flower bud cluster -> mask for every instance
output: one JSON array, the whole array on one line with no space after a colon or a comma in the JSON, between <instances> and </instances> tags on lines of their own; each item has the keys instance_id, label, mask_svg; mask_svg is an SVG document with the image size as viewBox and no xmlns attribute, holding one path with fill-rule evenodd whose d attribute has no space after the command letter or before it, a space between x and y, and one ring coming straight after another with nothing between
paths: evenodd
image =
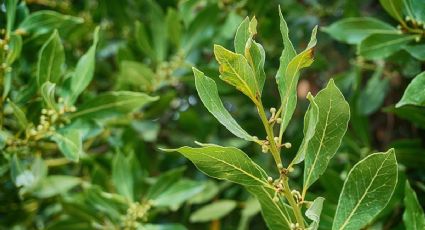
<instances>
[{"instance_id":1,"label":"flower bud cluster","mask_svg":"<svg viewBox=\"0 0 425 230\"><path fill-rule=\"evenodd\" d=\"M151 209L152 205L148 202L142 203L136 202L131 204L127 210L127 212L123 219L123 221L124 229L128 230L137 229L138 224L138 220L147 221L147 214L150 209Z\"/></svg>"}]
</instances>

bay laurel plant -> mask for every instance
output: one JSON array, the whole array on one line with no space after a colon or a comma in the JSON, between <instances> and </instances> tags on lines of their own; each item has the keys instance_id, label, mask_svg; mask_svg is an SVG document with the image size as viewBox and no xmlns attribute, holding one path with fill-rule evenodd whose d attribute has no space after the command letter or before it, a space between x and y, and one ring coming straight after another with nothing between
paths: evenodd
<instances>
[{"instance_id":1,"label":"bay laurel plant","mask_svg":"<svg viewBox=\"0 0 425 230\"><path fill-rule=\"evenodd\" d=\"M264 153L270 154L276 164L273 172L268 172L252 160L248 155L238 148L198 143L201 147L183 147L166 151L177 151L193 162L198 169L211 177L236 183L242 186L257 199L261 205L262 215L269 229L318 229L321 211L326 202L326 197L315 197L309 193L309 189L325 171L329 162L336 153L347 129L350 116L350 108L344 97L332 79L327 83L326 87L315 95L308 93L309 106L304 117L304 138L294 158L288 159L285 150L291 147L291 143L283 139L285 131L296 108L297 100L297 83L302 69L310 66L313 62L313 57L317 27L314 28L307 46L303 51L297 53L289 37L289 30L280 10L280 29L284 47L280 59L280 65L275 78L280 96L275 108L266 109L262 102L262 91L267 78L264 70L265 52L261 44L257 43L255 39L257 22L256 18L247 18L239 25L234 40L234 52L219 45L214 45L214 54L219 65L220 79L234 87L250 100L257 111L266 134L264 138L259 134L253 135L244 130L225 108L219 96L215 81L196 68L193 68L196 88L203 104L213 116L235 136L259 145ZM391 197L396 185L398 172L394 149L385 152L373 153L356 164L346 177L334 218L332 229L361 229L372 221L386 205ZM303 188L297 189L296 183L290 179L295 167L304 162Z\"/></svg>"}]
</instances>

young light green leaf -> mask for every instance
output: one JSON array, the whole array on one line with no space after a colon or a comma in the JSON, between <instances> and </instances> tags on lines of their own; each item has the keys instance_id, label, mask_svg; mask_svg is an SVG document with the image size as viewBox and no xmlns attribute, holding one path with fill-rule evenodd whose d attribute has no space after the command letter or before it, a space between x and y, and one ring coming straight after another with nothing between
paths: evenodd
<instances>
[{"instance_id":1,"label":"young light green leaf","mask_svg":"<svg viewBox=\"0 0 425 230\"><path fill-rule=\"evenodd\" d=\"M165 150L168 151L176 151L182 154L187 158L194 163L197 168L209 176L222 180L226 180L243 185L250 186L257 186L262 185L270 188L270 186L267 181L267 174L243 152L237 148L229 147L223 147L215 145L207 145L209 146L199 148L183 147L176 149Z\"/></svg>"},{"instance_id":2,"label":"young light green leaf","mask_svg":"<svg viewBox=\"0 0 425 230\"><path fill-rule=\"evenodd\" d=\"M79 107L77 112L70 114L70 119L87 117L97 119L106 118L110 118L113 116L130 113L138 109L151 102L156 101L159 97L152 97L144 93L125 91L117 91L113 92L108 92L98 96L91 100L84 103Z\"/></svg>"},{"instance_id":3,"label":"young light green leaf","mask_svg":"<svg viewBox=\"0 0 425 230\"><path fill-rule=\"evenodd\" d=\"M368 115L376 111L383 103L389 89L390 83L388 78L382 78L383 73L384 69L384 64L378 64L374 73L371 78L367 82L365 88L361 91L356 104L358 112L362 115Z\"/></svg>"},{"instance_id":4,"label":"young light green leaf","mask_svg":"<svg viewBox=\"0 0 425 230\"><path fill-rule=\"evenodd\" d=\"M195 181L184 179L176 182L176 181L162 193L155 198L151 200L153 205L159 207L170 207L172 208L180 206L184 202L194 196L198 194L203 190L205 185L202 183Z\"/></svg>"},{"instance_id":5,"label":"young light green leaf","mask_svg":"<svg viewBox=\"0 0 425 230\"><path fill-rule=\"evenodd\" d=\"M190 215L190 222L195 223L203 222L207 222L220 219L225 216L229 214L230 212L236 208L237 204L235 201L231 200L220 200L207 205L206 205L195 211Z\"/></svg>"},{"instance_id":6,"label":"young light green leaf","mask_svg":"<svg viewBox=\"0 0 425 230\"><path fill-rule=\"evenodd\" d=\"M397 163L394 149L391 149L384 153L376 153L368 156L359 162L351 169L345 182L340 196L332 228L334 230L351 230L360 229L367 225L387 204L391 197L397 183L398 176Z\"/></svg>"},{"instance_id":7,"label":"young light green leaf","mask_svg":"<svg viewBox=\"0 0 425 230\"><path fill-rule=\"evenodd\" d=\"M419 202L416 194L412 188L411 187L408 181L406 179L405 190L404 204L406 208L403 214L403 221L406 228L406 229L417 230L425 229L425 215L423 210Z\"/></svg>"},{"instance_id":8,"label":"young light green leaf","mask_svg":"<svg viewBox=\"0 0 425 230\"><path fill-rule=\"evenodd\" d=\"M358 48L358 54L367 59L375 60L384 58L388 57L403 48L403 46L416 39L416 35L394 34L373 34L363 39Z\"/></svg>"},{"instance_id":9,"label":"young light green leaf","mask_svg":"<svg viewBox=\"0 0 425 230\"><path fill-rule=\"evenodd\" d=\"M259 85L256 78L253 70L249 64L247 60L243 55L232 52L219 45L214 45L214 52L216 59L220 65L220 78L227 83L236 87L240 91L249 97L254 102L258 101L259 91Z\"/></svg>"},{"instance_id":10,"label":"young light green leaf","mask_svg":"<svg viewBox=\"0 0 425 230\"><path fill-rule=\"evenodd\" d=\"M49 81L53 83L58 83L60 79L61 73L61 69L65 61L65 56L64 49L62 45L61 40L56 29L48 40L44 44L41 49L38 56L37 73L37 83L40 88L45 82Z\"/></svg>"},{"instance_id":11,"label":"young light green leaf","mask_svg":"<svg viewBox=\"0 0 425 230\"><path fill-rule=\"evenodd\" d=\"M124 154L119 151L117 151L113 160L112 165L112 181L118 193L126 197L129 201L133 201L134 197L134 187L133 174L131 166L131 157L125 157Z\"/></svg>"},{"instance_id":12,"label":"young light green leaf","mask_svg":"<svg viewBox=\"0 0 425 230\"><path fill-rule=\"evenodd\" d=\"M291 207L280 201L276 203L273 199L275 193L274 189L267 188L263 186L244 186L248 191L257 198L260 203L262 215L267 225L268 229L273 230L291 230L291 223L295 223L295 217L293 216L293 212Z\"/></svg>"},{"instance_id":13,"label":"young light green leaf","mask_svg":"<svg viewBox=\"0 0 425 230\"><path fill-rule=\"evenodd\" d=\"M13 33L13 34L10 35L8 44L9 46L9 52L7 53L6 62L9 66L20 56L22 49L23 42L22 41L22 37Z\"/></svg>"},{"instance_id":14,"label":"young light green leaf","mask_svg":"<svg viewBox=\"0 0 425 230\"><path fill-rule=\"evenodd\" d=\"M380 2L381 6L385 9L387 13L395 19L400 22L403 21L402 10L403 12L403 4L404 0L380 0Z\"/></svg>"},{"instance_id":15,"label":"young light green leaf","mask_svg":"<svg viewBox=\"0 0 425 230\"><path fill-rule=\"evenodd\" d=\"M180 224L143 224L142 230L186 230L188 229L184 226Z\"/></svg>"},{"instance_id":16,"label":"young light green leaf","mask_svg":"<svg viewBox=\"0 0 425 230\"><path fill-rule=\"evenodd\" d=\"M327 33L331 36L337 40L351 44L358 44L364 39L368 36L372 34L396 34L399 32L395 28L388 24L382 21L373 18L367 17L360 18L346 18L338 21L334 23L327 27L323 28L323 31Z\"/></svg>"},{"instance_id":17,"label":"young light green leaf","mask_svg":"<svg viewBox=\"0 0 425 230\"><path fill-rule=\"evenodd\" d=\"M19 106L18 106L10 100L8 100L8 102L12 108L14 114L18 121L19 126L20 124L21 129L26 129L24 128L28 127L28 122L25 114Z\"/></svg>"},{"instance_id":18,"label":"young light green leaf","mask_svg":"<svg viewBox=\"0 0 425 230\"><path fill-rule=\"evenodd\" d=\"M423 45L406 45L404 48L407 52L415 58L422 61L425 61L425 44L421 44Z\"/></svg>"},{"instance_id":19,"label":"young light green leaf","mask_svg":"<svg viewBox=\"0 0 425 230\"><path fill-rule=\"evenodd\" d=\"M264 69L265 57L265 53L264 49L261 44L260 44L256 42L251 38L250 37L246 45L245 56L246 57L248 62L254 71L256 80L257 81L259 90L261 96L264 85L266 77Z\"/></svg>"},{"instance_id":20,"label":"young light green leaf","mask_svg":"<svg viewBox=\"0 0 425 230\"><path fill-rule=\"evenodd\" d=\"M57 104L55 100L55 87L56 85L48 81L46 82L44 82L41 87L41 94L44 102L47 106L49 108L55 110L57 109Z\"/></svg>"},{"instance_id":21,"label":"young light green leaf","mask_svg":"<svg viewBox=\"0 0 425 230\"><path fill-rule=\"evenodd\" d=\"M16 10L17 0L6 0L4 2L6 9L6 20L7 18L6 32L7 36L9 36L13 28L15 21Z\"/></svg>"},{"instance_id":22,"label":"young light green leaf","mask_svg":"<svg viewBox=\"0 0 425 230\"><path fill-rule=\"evenodd\" d=\"M406 105L425 106L425 72L423 72L418 75L410 82L405 91L400 101L396 104L396 108Z\"/></svg>"},{"instance_id":23,"label":"young light green leaf","mask_svg":"<svg viewBox=\"0 0 425 230\"><path fill-rule=\"evenodd\" d=\"M83 23L84 21L82 18L70 16L71 15L64 15L54 11L45 10L41 10L33 13L26 17L19 26L19 29L24 31L27 33L33 33L36 35L38 35L51 32L55 29L65 29L68 27L74 26Z\"/></svg>"},{"instance_id":24,"label":"young light green leaf","mask_svg":"<svg viewBox=\"0 0 425 230\"><path fill-rule=\"evenodd\" d=\"M248 40L250 36L249 29L249 23L250 25L249 17L246 17L241 23L238 27L238 28L235 35L234 42L235 52L239 54L244 55L245 53L245 49L246 43Z\"/></svg>"},{"instance_id":25,"label":"young light green leaf","mask_svg":"<svg viewBox=\"0 0 425 230\"><path fill-rule=\"evenodd\" d=\"M284 111L282 114L282 122L280 128L280 135L284 132L295 110L296 105L297 101L297 86L300 73L300 69L310 66L313 62L313 50L317 42L316 37L317 30L317 26L312 30L311 38L305 50L300 53L291 59L288 64L283 76L278 75L278 83L279 91L282 103L282 111Z\"/></svg>"},{"instance_id":26,"label":"young light green leaf","mask_svg":"<svg viewBox=\"0 0 425 230\"><path fill-rule=\"evenodd\" d=\"M95 62L96 48L99 38L99 27L97 27L94 32L94 37L92 46L89 49L86 54L81 57L78 62L74 73L71 78L70 87L70 92L71 94L69 100L70 104L73 104L79 95L84 91L91 81L93 77L95 68Z\"/></svg>"},{"instance_id":27,"label":"young light green leaf","mask_svg":"<svg viewBox=\"0 0 425 230\"><path fill-rule=\"evenodd\" d=\"M206 76L202 72L195 68L193 70L195 77L195 83L198 94L200 98L204 105L213 116L223 125L231 132L236 136L240 138L244 139L248 141L254 141L254 138L245 131L235 120L225 108L218 94L217 86L214 81L210 78Z\"/></svg>"},{"instance_id":28,"label":"young light green leaf","mask_svg":"<svg viewBox=\"0 0 425 230\"><path fill-rule=\"evenodd\" d=\"M319 114L317 123L314 134L309 143L308 144L305 159L303 198L309 186L316 181L324 172L330 159L333 157L340 145L343 137L347 129L350 115L350 109L342 94L336 86L333 80L331 79L325 89L321 90L314 99L319 109Z\"/></svg>"},{"instance_id":29,"label":"young light green leaf","mask_svg":"<svg viewBox=\"0 0 425 230\"><path fill-rule=\"evenodd\" d=\"M81 156L83 152L82 140L80 132L77 130L69 130L69 131L63 134L62 134L55 132L52 138L56 143L57 144L59 149L67 159L72 160L70 161L78 162L80 154Z\"/></svg>"},{"instance_id":30,"label":"young light green leaf","mask_svg":"<svg viewBox=\"0 0 425 230\"><path fill-rule=\"evenodd\" d=\"M310 207L306 210L305 214L312 222L307 229L308 230L317 230L319 226L321 211L322 213L323 203L325 199L326 198L321 197L317 197L313 202Z\"/></svg>"},{"instance_id":31,"label":"young light green leaf","mask_svg":"<svg viewBox=\"0 0 425 230\"><path fill-rule=\"evenodd\" d=\"M304 117L304 129L303 127L304 138L301 144L297 153L292 162L288 168L290 168L292 165L301 163L305 158L306 152L311 139L314 136L319 118L319 108L313 97L310 92L309 94L308 92L307 98L310 102L310 104Z\"/></svg>"}]
</instances>

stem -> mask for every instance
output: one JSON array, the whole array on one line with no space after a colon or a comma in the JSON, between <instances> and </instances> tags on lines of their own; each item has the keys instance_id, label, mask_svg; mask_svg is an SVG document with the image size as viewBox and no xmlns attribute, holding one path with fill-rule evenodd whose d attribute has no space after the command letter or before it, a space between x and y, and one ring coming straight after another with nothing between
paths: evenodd
<instances>
[{"instance_id":1,"label":"stem","mask_svg":"<svg viewBox=\"0 0 425 230\"><path fill-rule=\"evenodd\" d=\"M255 104L257 105L258 112L265 129L267 134L267 140L269 141L270 145L270 150L272 154L274 159L277 166L282 165L281 157L280 156L280 152L274 140L274 135L272 127L270 125L265 113L264 107L263 106L261 100L257 100Z\"/></svg>"},{"instance_id":2,"label":"stem","mask_svg":"<svg viewBox=\"0 0 425 230\"><path fill-rule=\"evenodd\" d=\"M297 222L302 229L305 229L304 220L301 210L297 203L294 199L289 187L288 181L288 177L285 176L282 180L283 182L283 192L285 197L290 205L293 209L294 214L297 221Z\"/></svg>"}]
</instances>

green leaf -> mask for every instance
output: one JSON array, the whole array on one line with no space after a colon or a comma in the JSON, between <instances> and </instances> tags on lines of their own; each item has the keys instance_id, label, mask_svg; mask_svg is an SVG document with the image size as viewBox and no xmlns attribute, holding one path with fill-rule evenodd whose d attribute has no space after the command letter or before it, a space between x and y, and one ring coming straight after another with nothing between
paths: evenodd
<instances>
[{"instance_id":1,"label":"green leaf","mask_svg":"<svg viewBox=\"0 0 425 230\"><path fill-rule=\"evenodd\" d=\"M403 221L406 228L407 229L412 229L416 230L425 229L425 215L420 203L419 202L416 194L412 188L411 187L408 181L406 179L405 190L404 204L406 208L403 214Z\"/></svg>"},{"instance_id":2,"label":"green leaf","mask_svg":"<svg viewBox=\"0 0 425 230\"><path fill-rule=\"evenodd\" d=\"M295 218L292 214L293 212L291 208L281 201L283 200L281 198L279 202L275 202L273 199L275 193L274 189L263 187L265 186L244 186L248 191L257 198L260 203L262 215L267 225L268 229L275 230L291 230L290 224L295 222Z\"/></svg>"},{"instance_id":3,"label":"green leaf","mask_svg":"<svg viewBox=\"0 0 425 230\"><path fill-rule=\"evenodd\" d=\"M399 117L409 121L413 124L420 128L425 129L425 107L421 107L409 105L405 105L397 108L390 106L383 109L384 112L389 112L395 114Z\"/></svg>"},{"instance_id":4,"label":"green leaf","mask_svg":"<svg viewBox=\"0 0 425 230\"><path fill-rule=\"evenodd\" d=\"M365 88L361 91L358 99L356 104L358 112L362 115L369 115L379 109L383 103L389 89L390 83L388 78L382 78L382 74L384 70L384 64L378 65L374 73L371 78L367 82Z\"/></svg>"},{"instance_id":5,"label":"green leaf","mask_svg":"<svg viewBox=\"0 0 425 230\"><path fill-rule=\"evenodd\" d=\"M240 217L238 226L237 230L245 230L249 229L249 224L252 218L254 218L261 210L261 205L258 200L254 197L250 197L246 202L244 202L243 210L241 212L241 217Z\"/></svg>"},{"instance_id":6,"label":"green leaf","mask_svg":"<svg viewBox=\"0 0 425 230\"><path fill-rule=\"evenodd\" d=\"M310 93L308 93L307 98L310 102L310 104L304 117L304 127L303 131L304 135L304 138L301 144L297 153L292 162L288 168L290 168L292 165L301 163L305 158L306 152L311 139L312 139L315 133L317 124L319 119L319 108L313 97Z\"/></svg>"},{"instance_id":7,"label":"green leaf","mask_svg":"<svg viewBox=\"0 0 425 230\"><path fill-rule=\"evenodd\" d=\"M94 75L95 63L96 48L99 38L99 27L97 27L94 32L94 37L92 46L89 49L86 54L81 57L78 62L74 73L71 79L70 84L70 88L71 94L69 100L70 104L74 103L79 95L84 91L91 81Z\"/></svg>"},{"instance_id":8,"label":"green leaf","mask_svg":"<svg viewBox=\"0 0 425 230\"><path fill-rule=\"evenodd\" d=\"M112 181L118 193L126 197L129 201L133 201L134 197L134 186L133 175L131 166L131 162L132 158L130 157L125 157L120 151L116 151L112 164Z\"/></svg>"},{"instance_id":9,"label":"green leaf","mask_svg":"<svg viewBox=\"0 0 425 230\"><path fill-rule=\"evenodd\" d=\"M70 118L92 118L96 119L103 118L110 118L114 116L125 114L132 112L151 102L156 101L159 97L152 97L144 93L125 91L111 91L98 96L91 100L86 102L79 106L78 111L70 115Z\"/></svg>"},{"instance_id":10,"label":"green leaf","mask_svg":"<svg viewBox=\"0 0 425 230\"><path fill-rule=\"evenodd\" d=\"M155 73L147 66L141 62L131 61L122 61L120 64L120 71L118 81L120 85L128 85L140 87L144 91L154 91L154 87L153 82L156 77Z\"/></svg>"},{"instance_id":11,"label":"green leaf","mask_svg":"<svg viewBox=\"0 0 425 230\"><path fill-rule=\"evenodd\" d=\"M58 83L60 79L61 75L61 69L64 64L65 60L65 56L64 49L62 45L61 40L56 29L48 40L44 44L41 49L38 56L37 73L37 82L39 87L45 83L45 82L49 81L53 83Z\"/></svg>"},{"instance_id":12,"label":"green leaf","mask_svg":"<svg viewBox=\"0 0 425 230\"><path fill-rule=\"evenodd\" d=\"M307 229L308 230L317 230L319 226L321 211L322 213L323 203L325 199L322 197L317 197L313 202L310 207L306 210L305 214L312 222Z\"/></svg>"},{"instance_id":13,"label":"green leaf","mask_svg":"<svg viewBox=\"0 0 425 230\"><path fill-rule=\"evenodd\" d=\"M18 106L10 100L8 100L8 102L12 108L13 112L18 121L19 126L20 124L21 129L24 129L28 127L28 122L25 114L19 106Z\"/></svg>"},{"instance_id":14,"label":"green leaf","mask_svg":"<svg viewBox=\"0 0 425 230\"><path fill-rule=\"evenodd\" d=\"M204 105L213 116L224 126L232 133L236 136L240 138L244 139L248 141L255 141L255 139L242 128L235 120L225 108L218 94L217 86L214 81L210 78L206 76L202 72L195 68L193 70L195 77L195 83L198 94L200 98Z\"/></svg>"},{"instance_id":15,"label":"green leaf","mask_svg":"<svg viewBox=\"0 0 425 230\"><path fill-rule=\"evenodd\" d=\"M394 34L372 34L364 39L360 44L358 48L358 54L367 59L375 60L385 58L404 48L402 47L415 39L416 35Z\"/></svg>"},{"instance_id":16,"label":"green leaf","mask_svg":"<svg viewBox=\"0 0 425 230\"><path fill-rule=\"evenodd\" d=\"M396 108L406 105L425 106L425 72L423 72L418 75L410 82L405 91L400 101L396 104Z\"/></svg>"},{"instance_id":17,"label":"green leaf","mask_svg":"<svg viewBox=\"0 0 425 230\"><path fill-rule=\"evenodd\" d=\"M219 45L214 45L214 52L216 59L220 65L220 78L224 81L231 85L236 87L240 91L249 97L254 102L258 101L259 94L260 92L258 83L253 70L249 64L247 60L243 55L232 52Z\"/></svg>"},{"instance_id":18,"label":"green leaf","mask_svg":"<svg viewBox=\"0 0 425 230\"><path fill-rule=\"evenodd\" d=\"M173 207L180 206L184 202L194 196L198 194L203 190L205 185L202 183L195 181L184 179L176 182L169 187L163 192L156 197L156 198L151 200L152 204L157 207Z\"/></svg>"},{"instance_id":19,"label":"green leaf","mask_svg":"<svg viewBox=\"0 0 425 230\"><path fill-rule=\"evenodd\" d=\"M424 5L422 0L405 0L404 3L405 9L408 16L409 14L409 16L417 21L421 21L424 22L425 20L425 5Z\"/></svg>"},{"instance_id":20,"label":"green leaf","mask_svg":"<svg viewBox=\"0 0 425 230\"><path fill-rule=\"evenodd\" d=\"M410 55L419 60L424 61L425 61L425 44L421 45L406 45L404 48Z\"/></svg>"},{"instance_id":21,"label":"green leaf","mask_svg":"<svg viewBox=\"0 0 425 230\"><path fill-rule=\"evenodd\" d=\"M81 133L77 130L70 130L63 134L57 133L53 134L52 138L57 144L59 149L67 159L76 162L79 160L79 156L83 153L82 142Z\"/></svg>"},{"instance_id":22,"label":"green leaf","mask_svg":"<svg viewBox=\"0 0 425 230\"><path fill-rule=\"evenodd\" d=\"M190 222L194 223L207 222L220 219L226 216L227 215L236 208L237 204L235 201L231 200L220 200L207 205L206 205L195 211L190 215Z\"/></svg>"},{"instance_id":23,"label":"green leaf","mask_svg":"<svg viewBox=\"0 0 425 230\"><path fill-rule=\"evenodd\" d=\"M15 34L11 34L9 38L8 47L9 45L9 51L7 52L6 63L10 66L20 55L22 50L22 46L23 44L21 36Z\"/></svg>"},{"instance_id":24,"label":"green leaf","mask_svg":"<svg viewBox=\"0 0 425 230\"><path fill-rule=\"evenodd\" d=\"M188 229L184 226L180 224L143 224L142 228L140 229L145 230L186 230Z\"/></svg>"},{"instance_id":25,"label":"green leaf","mask_svg":"<svg viewBox=\"0 0 425 230\"><path fill-rule=\"evenodd\" d=\"M194 163L197 168L209 176L222 180L226 180L243 185L250 186L257 186L262 185L270 188L270 186L267 181L267 174L243 152L237 148L229 147L223 147L215 145L207 145L209 146L199 148L183 147L177 149L165 150L168 151L176 151L182 154L187 158Z\"/></svg>"},{"instance_id":26,"label":"green leaf","mask_svg":"<svg viewBox=\"0 0 425 230\"><path fill-rule=\"evenodd\" d=\"M296 105L297 101L297 86L300 73L300 70L309 66L313 63L313 50L317 42L316 37L317 30L317 26L313 29L310 40L305 50L298 54L290 60L285 71L283 76L279 75L277 79L278 83L279 91L282 103L282 120L280 133L283 133L287 126L295 110ZM282 59L281 64L282 66Z\"/></svg>"},{"instance_id":27,"label":"green leaf","mask_svg":"<svg viewBox=\"0 0 425 230\"><path fill-rule=\"evenodd\" d=\"M238 28L235 35L234 42L235 52L239 54L244 55L245 53L245 47L248 40L250 36L249 29L249 23L250 25L249 17L246 17L241 23L238 27Z\"/></svg>"},{"instance_id":28,"label":"green leaf","mask_svg":"<svg viewBox=\"0 0 425 230\"><path fill-rule=\"evenodd\" d=\"M403 21L402 10L403 12L403 4L404 0L380 0L380 2L381 6L385 9L387 13L395 19L400 22Z\"/></svg>"},{"instance_id":29,"label":"green leaf","mask_svg":"<svg viewBox=\"0 0 425 230\"><path fill-rule=\"evenodd\" d=\"M84 22L82 18L70 16L71 15L64 15L54 11L45 10L41 10L34 13L32 13L27 17L24 20L20 25L18 29L25 31L25 32L37 35L48 33L56 29L66 29Z\"/></svg>"},{"instance_id":30,"label":"green leaf","mask_svg":"<svg viewBox=\"0 0 425 230\"><path fill-rule=\"evenodd\" d=\"M363 17L361 18L346 18L338 21L334 23L327 27L323 28L323 31L327 33L335 39L350 44L358 44L364 39L368 36L372 34L395 34L399 31L390 25L382 21L373 18L367 17Z\"/></svg>"},{"instance_id":31,"label":"green leaf","mask_svg":"<svg viewBox=\"0 0 425 230\"><path fill-rule=\"evenodd\" d=\"M13 28L15 21L16 12L17 0L6 0L4 2L6 9L6 18L7 22L6 29L6 34L9 36Z\"/></svg>"},{"instance_id":32,"label":"green leaf","mask_svg":"<svg viewBox=\"0 0 425 230\"><path fill-rule=\"evenodd\" d=\"M305 158L304 183L303 192L303 198L308 188L324 173L324 172L330 159L334 156L340 145L347 128L350 115L350 109L342 94L336 86L333 80L331 79L325 89L321 90L314 99L319 109L319 115L314 134L308 145Z\"/></svg>"},{"instance_id":33,"label":"green leaf","mask_svg":"<svg viewBox=\"0 0 425 230\"><path fill-rule=\"evenodd\" d=\"M212 180L208 180L204 182L205 186L205 187L203 191L195 196L194 196L188 200L188 203L192 205L195 204L200 204L205 203L212 200L213 199L219 194L220 190L219 185L218 187L217 183Z\"/></svg>"},{"instance_id":34,"label":"green leaf","mask_svg":"<svg viewBox=\"0 0 425 230\"><path fill-rule=\"evenodd\" d=\"M156 54L152 47L150 43L150 40L146 30L146 28L142 22L136 21L135 26L135 35L136 43L140 50L152 59L155 60L156 60Z\"/></svg>"},{"instance_id":35,"label":"green leaf","mask_svg":"<svg viewBox=\"0 0 425 230\"><path fill-rule=\"evenodd\" d=\"M82 182L80 178L76 177L69 176L63 175L51 175L53 176L49 176L42 180L32 193L34 195L39 198L48 198L57 195L65 193L71 189L78 185Z\"/></svg>"},{"instance_id":36,"label":"green leaf","mask_svg":"<svg viewBox=\"0 0 425 230\"><path fill-rule=\"evenodd\" d=\"M333 230L340 229L360 229L367 225L388 203L396 186L398 177L397 164L394 149L391 149L385 153L378 153L372 154L357 163L351 170L348 175L339 198L338 204L332 228Z\"/></svg>"},{"instance_id":37,"label":"green leaf","mask_svg":"<svg viewBox=\"0 0 425 230\"><path fill-rule=\"evenodd\" d=\"M48 81L46 82L44 82L41 87L41 94L44 102L47 106L49 108L55 110L57 110L57 104L55 100L55 87L56 85Z\"/></svg>"},{"instance_id":38,"label":"green leaf","mask_svg":"<svg viewBox=\"0 0 425 230\"><path fill-rule=\"evenodd\" d=\"M165 191L173 184L180 179L182 175L185 168L178 168L166 172L161 174L154 185L150 187L147 193L146 198L149 199L154 199L161 195L164 191Z\"/></svg>"},{"instance_id":39,"label":"green leaf","mask_svg":"<svg viewBox=\"0 0 425 230\"><path fill-rule=\"evenodd\" d=\"M168 8L166 18L167 32L169 41L176 47L178 48L180 46L183 29L180 16L176 10L172 8Z\"/></svg>"}]
</instances>

